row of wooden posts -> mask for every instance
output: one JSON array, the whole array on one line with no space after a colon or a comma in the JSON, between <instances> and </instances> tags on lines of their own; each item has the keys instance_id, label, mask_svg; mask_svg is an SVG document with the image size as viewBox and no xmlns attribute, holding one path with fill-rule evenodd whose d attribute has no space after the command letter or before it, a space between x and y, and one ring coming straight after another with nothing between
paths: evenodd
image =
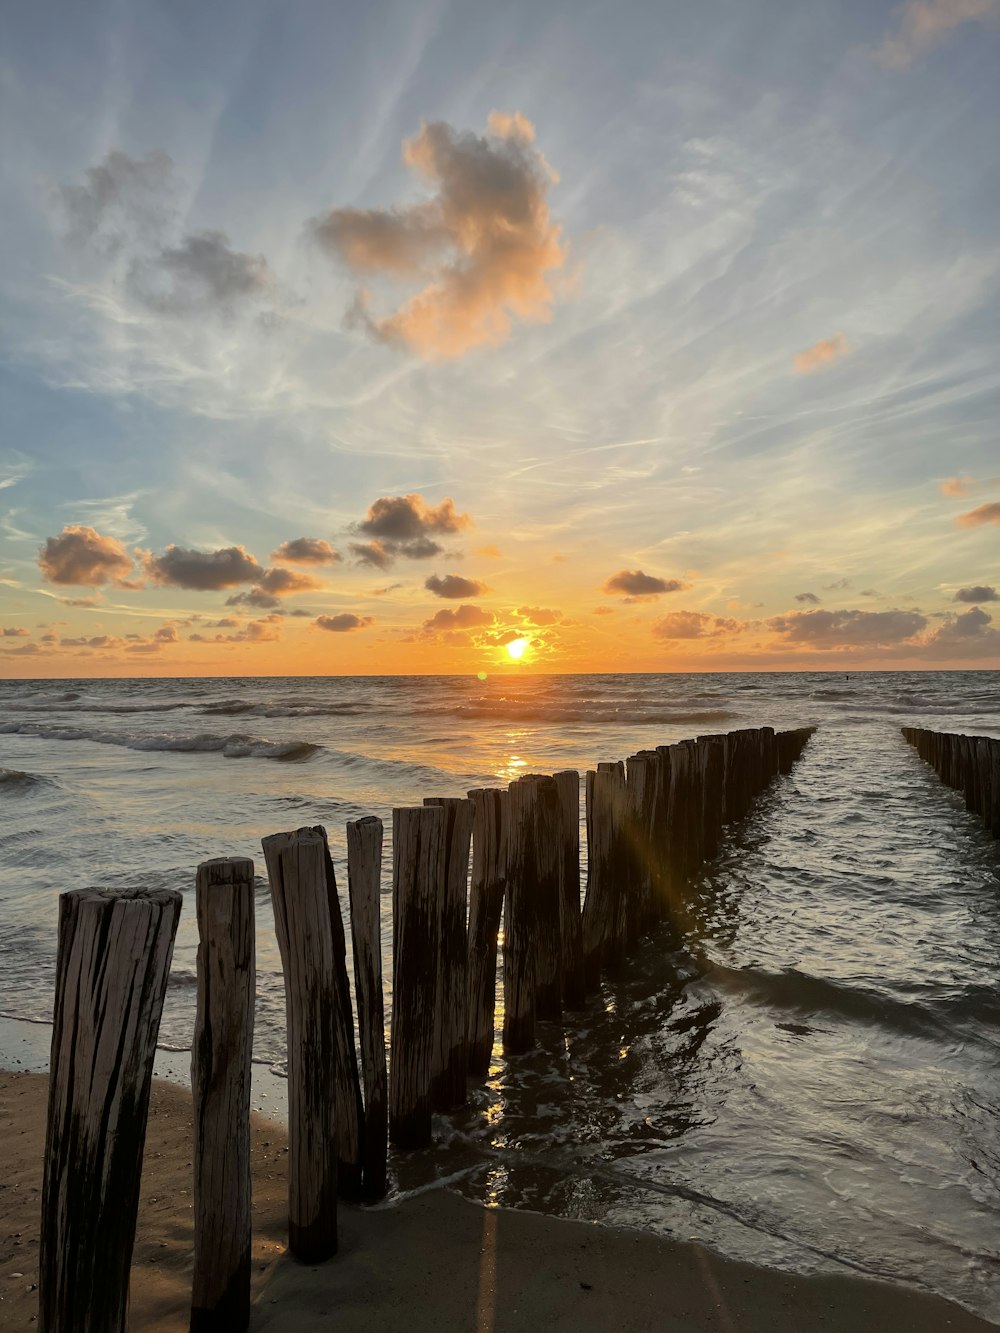
<instances>
[{"instance_id":1,"label":"row of wooden posts","mask_svg":"<svg viewBox=\"0 0 1000 1333\"><path fill-rule=\"evenodd\" d=\"M262 839L287 996L289 1248L302 1262L324 1261L337 1249L337 1197L376 1200L386 1191L387 1142L409 1150L431 1143L432 1111L451 1111L465 1102L467 1078L486 1075L493 1051L499 930L503 919L503 1045L512 1054L533 1045L536 1024L585 1005L604 971L619 966L645 930L678 914L688 878L719 846L723 825L739 819L776 773L788 773L814 729L754 728L645 750L585 775L587 883L581 910L579 774L522 775L505 790L488 788L393 811L393 930L392 1081L386 1073L379 909L383 829L371 816L347 823L348 883L361 1061L359 1074L342 913L326 831L314 826ZM41 1333L124 1333L152 1068L181 902L177 891L85 889L61 895L38 1288ZM244 857L205 861L197 870L198 1002L192 1053L194 1258L191 1330L243 1331L249 1324L251 1232L249 1121L255 982L254 864Z\"/></svg>"},{"instance_id":2,"label":"row of wooden posts","mask_svg":"<svg viewBox=\"0 0 1000 1333\"><path fill-rule=\"evenodd\" d=\"M939 732L922 728L904 726L901 730L904 737L917 751L920 756L934 767L942 781L964 794L967 810L979 815L988 831L996 838L1000 838L1000 739L982 736Z\"/></svg>"}]
</instances>

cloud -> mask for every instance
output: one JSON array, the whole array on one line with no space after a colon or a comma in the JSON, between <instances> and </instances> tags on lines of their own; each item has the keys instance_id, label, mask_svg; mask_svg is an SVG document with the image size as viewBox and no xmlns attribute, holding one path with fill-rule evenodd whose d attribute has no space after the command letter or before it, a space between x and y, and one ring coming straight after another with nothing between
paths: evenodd
<instances>
[{"instance_id":1,"label":"cloud","mask_svg":"<svg viewBox=\"0 0 1000 1333\"><path fill-rule=\"evenodd\" d=\"M793 368L797 373L807 374L824 367L846 354L850 348L843 334L838 332L833 338L820 340L811 347L796 354L793 360Z\"/></svg>"},{"instance_id":2,"label":"cloud","mask_svg":"<svg viewBox=\"0 0 1000 1333\"><path fill-rule=\"evenodd\" d=\"M786 641L810 645L832 647L863 645L892 645L910 640L928 625L927 617L915 611L893 610L875 612L852 609L834 611L818 610L795 612L770 618L767 622L768 628L784 637Z\"/></svg>"},{"instance_id":3,"label":"cloud","mask_svg":"<svg viewBox=\"0 0 1000 1333\"><path fill-rule=\"evenodd\" d=\"M669 614L653 622L652 632L655 637L665 640L700 639L732 635L743 631L748 628L747 623L730 618L724 618L698 612L686 611L677 611Z\"/></svg>"},{"instance_id":4,"label":"cloud","mask_svg":"<svg viewBox=\"0 0 1000 1333\"><path fill-rule=\"evenodd\" d=\"M451 534L463 531L473 526L473 520L469 515L456 512L453 500L447 496L435 507L429 506L419 492L401 496L386 496L377 498L368 509L366 517L358 525L358 530L373 538L395 542L406 542L421 538L429 533L440 534Z\"/></svg>"},{"instance_id":5,"label":"cloud","mask_svg":"<svg viewBox=\"0 0 1000 1333\"><path fill-rule=\"evenodd\" d=\"M0 650L5 656L31 656L42 655L45 651L39 644L32 642L20 646L16 648L4 648Z\"/></svg>"},{"instance_id":6,"label":"cloud","mask_svg":"<svg viewBox=\"0 0 1000 1333\"><path fill-rule=\"evenodd\" d=\"M977 487L976 478L966 476L964 477L950 477L940 483L939 488L942 495L950 497L959 497L967 495Z\"/></svg>"},{"instance_id":7,"label":"cloud","mask_svg":"<svg viewBox=\"0 0 1000 1333\"><path fill-rule=\"evenodd\" d=\"M310 564L321 564L338 562L341 558L338 552L325 540L316 538L303 537L285 542L271 553L271 560L289 563Z\"/></svg>"},{"instance_id":8,"label":"cloud","mask_svg":"<svg viewBox=\"0 0 1000 1333\"><path fill-rule=\"evenodd\" d=\"M270 568L265 570L255 584L248 592L237 594L227 599L226 605L233 606L245 605L272 610L280 604L279 598L317 589L323 586L322 580L311 575L294 570L282 568Z\"/></svg>"},{"instance_id":9,"label":"cloud","mask_svg":"<svg viewBox=\"0 0 1000 1333\"><path fill-rule=\"evenodd\" d=\"M494 544L489 544L474 549L474 554L481 557L489 559L502 559L502 551Z\"/></svg>"},{"instance_id":10,"label":"cloud","mask_svg":"<svg viewBox=\"0 0 1000 1333\"><path fill-rule=\"evenodd\" d=\"M951 30L963 23L986 20L998 14L1000 7L997 0L907 0L900 12L899 26L895 32L887 35L875 53L876 59L885 67L899 69L905 68L939 44Z\"/></svg>"},{"instance_id":11,"label":"cloud","mask_svg":"<svg viewBox=\"0 0 1000 1333\"><path fill-rule=\"evenodd\" d=\"M817 595L811 592L803 592L795 595L795 600L800 603L811 605L818 605L821 600Z\"/></svg>"},{"instance_id":12,"label":"cloud","mask_svg":"<svg viewBox=\"0 0 1000 1333\"><path fill-rule=\"evenodd\" d=\"M158 150L139 160L112 148L100 163L85 170L83 183L58 186L57 195L67 226L66 239L74 245L123 262L121 273L124 289L133 299L158 314L177 315L213 312L231 317L240 306L271 296L275 283L265 257L233 250L226 234L217 230L181 233L175 201L180 191L170 155Z\"/></svg>"},{"instance_id":13,"label":"cloud","mask_svg":"<svg viewBox=\"0 0 1000 1333\"><path fill-rule=\"evenodd\" d=\"M956 520L959 526L969 528L989 524L1000 525L1000 501L985 502L972 510L959 516Z\"/></svg>"},{"instance_id":14,"label":"cloud","mask_svg":"<svg viewBox=\"0 0 1000 1333\"><path fill-rule=\"evenodd\" d=\"M539 627L557 624L563 619L563 613L559 610L525 606L518 608L516 614L526 620Z\"/></svg>"},{"instance_id":15,"label":"cloud","mask_svg":"<svg viewBox=\"0 0 1000 1333\"><path fill-rule=\"evenodd\" d=\"M394 553L387 549L380 541L373 541L368 543L350 543L349 548L358 563L368 565L383 570L387 569L394 563Z\"/></svg>"},{"instance_id":16,"label":"cloud","mask_svg":"<svg viewBox=\"0 0 1000 1333\"><path fill-rule=\"evenodd\" d=\"M472 629L494 624L495 619L494 614L473 605L463 605L454 609L443 609L424 622L423 629L424 633L433 635L450 631Z\"/></svg>"},{"instance_id":17,"label":"cloud","mask_svg":"<svg viewBox=\"0 0 1000 1333\"><path fill-rule=\"evenodd\" d=\"M928 655L938 657L994 657L1000 654L1000 629L993 627L991 614L974 605L967 611L948 616L929 638L925 644Z\"/></svg>"},{"instance_id":18,"label":"cloud","mask_svg":"<svg viewBox=\"0 0 1000 1333\"><path fill-rule=\"evenodd\" d=\"M143 564L148 576L157 584L199 591L216 591L260 580L265 572L253 556L240 545L208 552L169 545L161 556L144 553Z\"/></svg>"},{"instance_id":19,"label":"cloud","mask_svg":"<svg viewBox=\"0 0 1000 1333\"><path fill-rule=\"evenodd\" d=\"M26 627L20 626L12 626L8 627L0 627L0 637L8 638L17 637L25 637L29 636L30 632Z\"/></svg>"},{"instance_id":20,"label":"cloud","mask_svg":"<svg viewBox=\"0 0 1000 1333\"><path fill-rule=\"evenodd\" d=\"M470 598L484 595L490 591L488 585L473 579L466 578L453 574L449 574L442 577L433 574L425 580L424 587L440 598L455 599Z\"/></svg>"},{"instance_id":21,"label":"cloud","mask_svg":"<svg viewBox=\"0 0 1000 1333\"><path fill-rule=\"evenodd\" d=\"M355 272L421 281L424 285L393 312L382 317L372 314L367 293L359 290L350 318L380 342L401 345L428 358L458 357L477 345L499 345L509 338L513 319L544 322L551 318L553 292L546 275L564 264L568 252L549 214L547 195L555 176L534 144L534 128L523 115L492 112L484 135L457 131L444 122L424 123L418 135L403 142L403 161L436 191L428 200L389 209L338 208L308 225L318 244Z\"/></svg>"},{"instance_id":22,"label":"cloud","mask_svg":"<svg viewBox=\"0 0 1000 1333\"><path fill-rule=\"evenodd\" d=\"M651 576L638 569L620 571L607 579L601 590L610 595L625 594L629 600L644 600L656 598L664 594L688 589L688 585L676 579L667 580L656 576Z\"/></svg>"},{"instance_id":23,"label":"cloud","mask_svg":"<svg viewBox=\"0 0 1000 1333\"><path fill-rule=\"evenodd\" d=\"M108 583L121 584L132 569L134 562L122 543L113 537L100 535L94 528L80 525L66 525L58 536L48 538L40 549L38 563L43 577L53 584L98 586Z\"/></svg>"},{"instance_id":24,"label":"cloud","mask_svg":"<svg viewBox=\"0 0 1000 1333\"><path fill-rule=\"evenodd\" d=\"M979 603L1000 601L1000 595L995 588L989 585L974 585L958 589L953 599L958 602L978 604Z\"/></svg>"},{"instance_id":25,"label":"cloud","mask_svg":"<svg viewBox=\"0 0 1000 1333\"><path fill-rule=\"evenodd\" d=\"M167 247L151 258L136 258L130 267L127 283L132 294L150 309L164 314L182 315L211 309L226 315L233 315L239 306L270 295L274 282L265 257L234 251L229 244L228 237L220 231L205 231L184 236L177 246Z\"/></svg>"},{"instance_id":26,"label":"cloud","mask_svg":"<svg viewBox=\"0 0 1000 1333\"><path fill-rule=\"evenodd\" d=\"M249 622L243 629L231 634L217 634L213 636L207 636L200 633L194 633L188 636L189 642L206 643L266 642L279 640L281 636L280 619L275 615L270 615L259 620ZM233 623L221 620L218 624Z\"/></svg>"},{"instance_id":27,"label":"cloud","mask_svg":"<svg viewBox=\"0 0 1000 1333\"><path fill-rule=\"evenodd\" d=\"M348 632L364 628L374 623L374 618L370 616L359 616L353 613L342 613L332 616L321 615L313 622L317 627L332 632Z\"/></svg>"}]
</instances>

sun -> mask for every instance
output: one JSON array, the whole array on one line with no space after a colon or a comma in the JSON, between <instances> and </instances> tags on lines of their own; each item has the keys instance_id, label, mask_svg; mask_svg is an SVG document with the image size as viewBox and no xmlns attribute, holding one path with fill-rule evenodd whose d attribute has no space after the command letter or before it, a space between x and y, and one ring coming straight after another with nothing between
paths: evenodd
<instances>
[{"instance_id":1,"label":"sun","mask_svg":"<svg viewBox=\"0 0 1000 1333\"><path fill-rule=\"evenodd\" d=\"M517 661L521 660L529 644L529 639L525 637L519 637L506 644L506 650L511 659Z\"/></svg>"}]
</instances>

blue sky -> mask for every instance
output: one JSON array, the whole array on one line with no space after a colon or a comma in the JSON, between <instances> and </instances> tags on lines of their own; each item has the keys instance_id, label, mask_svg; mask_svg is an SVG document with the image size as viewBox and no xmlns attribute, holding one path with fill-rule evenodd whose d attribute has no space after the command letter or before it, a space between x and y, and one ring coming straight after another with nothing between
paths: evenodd
<instances>
[{"instance_id":1,"label":"blue sky","mask_svg":"<svg viewBox=\"0 0 1000 1333\"><path fill-rule=\"evenodd\" d=\"M563 668L1000 662L1000 612L958 593L1000 585L1000 281L999 6L989 0L926 0L922 3L627 3L35 5L9 9L1 58L5 266L0 277L0 627L23 630L0 649L5 674L104 674L213 670L464 670L514 632L530 638L536 665ZM376 323L421 285L394 272L359 272L311 226L338 209L391 218L434 192L401 152L428 121L486 141L493 112L529 121L535 138L519 140L565 260L541 275L549 293L492 340L444 357L426 345L381 341L348 314L364 287ZM71 524L136 551L247 549L264 568L280 543L305 535L329 541L344 558L312 573L315 586L270 608L270 629L248 634L251 607L225 609L234 587L183 588L137 560L131 588L93 571L77 586L47 578L38 548ZM428 561L399 558L383 571L350 556L358 526L377 497L411 495L433 510L447 496L475 522ZM486 589L469 597L494 619L438 634L433 616L449 606L425 582L450 571ZM88 233L79 204L110 153L133 174ZM191 239L211 236L216 287L177 286ZM637 603L602 591L617 571L642 571L669 586ZM318 619L353 614L350 632L326 633ZM518 613L524 605L558 610L548 627Z\"/></svg>"}]
</instances>

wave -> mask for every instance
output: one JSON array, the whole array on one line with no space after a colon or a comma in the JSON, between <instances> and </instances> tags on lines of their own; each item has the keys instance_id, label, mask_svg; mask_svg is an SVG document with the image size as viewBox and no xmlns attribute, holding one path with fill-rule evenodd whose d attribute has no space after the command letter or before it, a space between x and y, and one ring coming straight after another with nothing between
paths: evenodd
<instances>
[{"instance_id":1,"label":"wave","mask_svg":"<svg viewBox=\"0 0 1000 1333\"><path fill-rule=\"evenodd\" d=\"M281 704L256 703L239 700L225 700L204 705L199 711L207 716L242 716L251 715L269 719L338 716L352 716L369 711L367 707L355 704L329 705L318 705L291 703Z\"/></svg>"},{"instance_id":2,"label":"wave","mask_svg":"<svg viewBox=\"0 0 1000 1333\"><path fill-rule=\"evenodd\" d=\"M147 703L139 704L114 704L98 702L53 702L25 702L18 705L21 711L43 713L47 712L68 713L102 713L116 715L155 713L174 711L188 706L186 701ZM78 694L66 698L79 699Z\"/></svg>"},{"instance_id":3,"label":"wave","mask_svg":"<svg viewBox=\"0 0 1000 1333\"><path fill-rule=\"evenodd\" d=\"M15 792L20 793L56 785L52 779L37 774L0 767L0 789L9 792Z\"/></svg>"},{"instance_id":4,"label":"wave","mask_svg":"<svg viewBox=\"0 0 1000 1333\"><path fill-rule=\"evenodd\" d=\"M244 734L220 735L205 733L194 736L181 736L165 733L142 735L106 732L80 727L34 723L17 722L0 724L0 734L19 734L35 736L48 740L85 740L100 744L108 744L139 751L193 753L217 753L226 758L243 758L252 757L291 761L304 761L323 748L317 744L301 741L276 741Z\"/></svg>"},{"instance_id":5,"label":"wave","mask_svg":"<svg viewBox=\"0 0 1000 1333\"><path fill-rule=\"evenodd\" d=\"M550 724L583 723L594 725L644 726L667 726L715 723L733 720L743 716L739 712L727 709L678 710L646 709L627 704L612 707L597 701L590 707L579 706L568 709L554 705L548 707L536 701L521 703L515 700L480 701L428 709L424 712L466 720L484 720Z\"/></svg>"},{"instance_id":6,"label":"wave","mask_svg":"<svg viewBox=\"0 0 1000 1333\"><path fill-rule=\"evenodd\" d=\"M957 1018L995 1027L1000 1018L1000 1000L991 988L975 987L952 996L930 996L905 1002L881 992L803 973L791 968L775 973L753 967L738 969L713 963L704 978L719 989L738 992L751 1001L807 1016L839 1018L873 1025L904 1035L955 1042Z\"/></svg>"}]
</instances>

